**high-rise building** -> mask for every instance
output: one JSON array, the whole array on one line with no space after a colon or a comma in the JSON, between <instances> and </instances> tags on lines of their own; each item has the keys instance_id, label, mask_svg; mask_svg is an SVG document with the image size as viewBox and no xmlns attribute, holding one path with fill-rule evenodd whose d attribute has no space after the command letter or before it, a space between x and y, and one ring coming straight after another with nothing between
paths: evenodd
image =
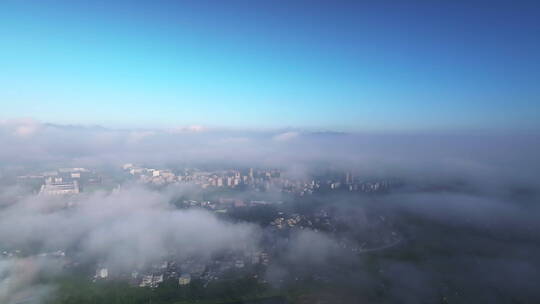
<instances>
[{"instance_id":1,"label":"high-rise building","mask_svg":"<svg viewBox=\"0 0 540 304\"><path fill-rule=\"evenodd\" d=\"M46 181L44 185L42 185L39 193L46 195L56 195L79 194L80 190L79 184L77 180L74 180L70 182L64 182L61 178L59 179L56 178L53 180L49 178Z\"/></svg>"},{"instance_id":2,"label":"high-rise building","mask_svg":"<svg viewBox=\"0 0 540 304\"><path fill-rule=\"evenodd\" d=\"M354 177L352 173L351 172L347 172L346 175L346 184L353 184L354 182Z\"/></svg>"}]
</instances>

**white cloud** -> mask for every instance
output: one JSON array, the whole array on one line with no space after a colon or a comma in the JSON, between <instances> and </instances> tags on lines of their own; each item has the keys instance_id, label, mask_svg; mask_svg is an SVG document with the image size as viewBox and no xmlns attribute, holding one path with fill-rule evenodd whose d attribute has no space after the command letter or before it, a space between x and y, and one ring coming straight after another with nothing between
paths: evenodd
<instances>
[{"instance_id":1,"label":"white cloud","mask_svg":"<svg viewBox=\"0 0 540 304\"><path fill-rule=\"evenodd\" d=\"M23 118L21 119L0 121L0 127L10 130L12 135L19 137L28 137L33 135L37 132L42 128L42 124L38 121L28 118Z\"/></svg>"},{"instance_id":2,"label":"white cloud","mask_svg":"<svg viewBox=\"0 0 540 304\"><path fill-rule=\"evenodd\" d=\"M298 137L300 134L299 132L289 131L291 132L287 132L275 135L273 138L273 140L278 141L288 141Z\"/></svg>"},{"instance_id":3,"label":"white cloud","mask_svg":"<svg viewBox=\"0 0 540 304\"><path fill-rule=\"evenodd\" d=\"M168 130L168 132L174 134L191 133L195 133L202 132L207 130L204 126L198 125L191 125L187 126L181 126L173 128Z\"/></svg>"}]
</instances>

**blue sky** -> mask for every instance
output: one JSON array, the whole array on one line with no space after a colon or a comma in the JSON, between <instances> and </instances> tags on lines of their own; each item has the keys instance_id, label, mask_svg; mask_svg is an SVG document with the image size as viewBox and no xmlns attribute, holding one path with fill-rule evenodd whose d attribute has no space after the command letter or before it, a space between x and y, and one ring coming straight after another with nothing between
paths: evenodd
<instances>
[{"instance_id":1,"label":"blue sky","mask_svg":"<svg viewBox=\"0 0 540 304\"><path fill-rule=\"evenodd\" d=\"M5 0L0 3L0 119L28 117L54 123L99 124L110 126L167 126L195 124L239 128L274 128L289 127L346 130L540 129L540 1L162 1L19 1Z\"/></svg>"}]
</instances>

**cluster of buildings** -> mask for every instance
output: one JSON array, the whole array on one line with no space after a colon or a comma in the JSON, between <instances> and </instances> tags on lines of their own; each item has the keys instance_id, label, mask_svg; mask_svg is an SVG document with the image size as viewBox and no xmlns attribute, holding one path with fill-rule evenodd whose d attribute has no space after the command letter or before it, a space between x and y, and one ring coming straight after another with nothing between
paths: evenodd
<instances>
[{"instance_id":1,"label":"cluster of buildings","mask_svg":"<svg viewBox=\"0 0 540 304\"><path fill-rule=\"evenodd\" d=\"M17 179L19 183L34 185L39 185L39 194L42 195L56 196L67 195L74 195L80 193L82 190L82 184L88 185L101 183L101 178L94 172L85 168L61 168L56 170L44 172L36 175L28 175L18 176Z\"/></svg>"},{"instance_id":2,"label":"cluster of buildings","mask_svg":"<svg viewBox=\"0 0 540 304\"><path fill-rule=\"evenodd\" d=\"M140 167L132 164L125 164L123 167L124 170L141 181L157 185L161 185L171 183L186 183L198 185L203 188L214 187L224 187L235 188L243 186L248 186L267 189L280 181L280 171L276 170L255 170L251 168L247 170L227 170L210 172L193 169L187 169L178 174L173 173L171 169L157 169Z\"/></svg>"},{"instance_id":3,"label":"cluster of buildings","mask_svg":"<svg viewBox=\"0 0 540 304\"><path fill-rule=\"evenodd\" d=\"M234 272L253 271L253 267L259 265L264 266L268 266L270 262L270 256L267 252L261 251L239 251L237 252L229 252L218 258L214 258L210 260L204 260L194 257L190 258L178 259L171 257L160 263L154 264L142 269L135 270L128 274L131 285L141 287L156 288L166 280L172 280L177 282L179 286L186 286L191 284L193 280L198 280L206 286L212 281L218 280L224 277L226 273ZM121 277L125 277L125 274L112 272L106 267L102 265L98 265L93 280L103 280Z\"/></svg>"},{"instance_id":4,"label":"cluster of buildings","mask_svg":"<svg viewBox=\"0 0 540 304\"><path fill-rule=\"evenodd\" d=\"M302 216L298 214L294 214L290 216L287 216L283 214L279 214L281 215L275 219L269 224L277 229L293 228L298 226L297 225L302 228L305 227L310 227L312 226L312 222L304 216Z\"/></svg>"},{"instance_id":5,"label":"cluster of buildings","mask_svg":"<svg viewBox=\"0 0 540 304\"><path fill-rule=\"evenodd\" d=\"M147 275L142 276L141 283L138 285L141 287L146 287L155 288L160 285L159 284L163 282L164 278L163 274L158 275L151 274Z\"/></svg>"},{"instance_id":6,"label":"cluster of buildings","mask_svg":"<svg viewBox=\"0 0 540 304\"><path fill-rule=\"evenodd\" d=\"M358 179L350 172L329 175L308 179L297 179L288 177L278 169L256 169L252 168L209 171L194 169L186 169L180 170L147 168L128 163L122 166L123 170L132 178L147 184L159 186L171 184L189 184L196 185L204 189L208 188L251 189L259 191L275 190L300 195L309 195L322 191L344 191L368 193L383 192L389 190L392 184L389 180L366 181ZM85 168L61 168L53 171L43 172L42 174L18 176L18 181L22 183L31 184L38 187L39 193L45 195L71 195L80 193L85 186L102 184L101 178L95 172Z\"/></svg>"},{"instance_id":7,"label":"cluster of buildings","mask_svg":"<svg viewBox=\"0 0 540 304\"><path fill-rule=\"evenodd\" d=\"M132 164L126 164L121 167L126 171L133 176L138 177L142 181L148 183L152 183L158 185L160 185L177 182L179 178L170 170L161 170L149 168L138 167Z\"/></svg>"},{"instance_id":8,"label":"cluster of buildings","mask_svg":"<svg viewBox=\"0 0 540 304\"><path fill-rule=\"evenodd\" d=\"M255 169L251 168L244 170L237 169L214 171L205 171L194 169L186 169L176 174L171 169L157 169L141 167L131 164L124 164L123 169L128 173L142 182L157 185L162 185L174 183L191 184L197 185L203 188L215 187L220 188L234 188L264 190L274 189L285 192L294 193L302 196L312 194L317 191L334 190L345 190L353 192L360 192L369 193L386 191L390 188L391 182L387 180L375 181L361 181L350 172L347 172L337 177L333 176L308 180L287 178L279 169Z\"/></svg>"},{"instance_id":9,"label":"cluster of buildings","mask_svg":"<svg viewBox=\"0 0 540 304\"><path fill-rule=\"evenodd\" d=\"M205 209L219 213L226 213L232 208L237 208L250 207L263 205L276 204L280 204L284 202L280 201L274 201L248 200L237 199L221 197L215 201L207 201L187 200L183 200L179 207L186 208L196 207Z\"/></svg>"}]
</instances>

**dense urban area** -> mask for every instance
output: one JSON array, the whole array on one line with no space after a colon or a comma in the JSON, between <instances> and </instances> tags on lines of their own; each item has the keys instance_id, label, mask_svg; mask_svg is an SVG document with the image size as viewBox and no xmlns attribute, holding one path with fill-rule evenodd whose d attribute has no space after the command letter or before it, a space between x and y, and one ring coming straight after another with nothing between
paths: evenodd
<instances>
[{"instance_id":1,"label":"dense urban area","mask_svg":"<svg viewBox=\"0 0 540 304\"><path fill-rule=\"evenodd\" d=\"M70 253L70 248L59 248L53 251L32 253L29 248L2 248L2 255L7 258L33 254L54 259L59 262L67 273L77 273L78 282L91 282L95 285L114 282L127 284L128 288L142 288L150 293L171 288L182 297L198 297L217 288L217 297L227 297L227 292L232 292L231 301L240 296L250 295L256 298L263 294L276 303L286 300L273 286L278 286L286 281L311 281L323 284L332 280L332 275L324 272L300 273L291 277L282 277L275 283L265 273L274 260L279 260L295 230L304 230L333 235L338 240L335 244L341 250L356 254L381 250L399 245L404 237L392 229L392 223L382 215L368 219L381 229L376 234L352 237L342 223L344 219L331 208L313 208L305 203L321 195L327 196L333 193L364 194L380 194L389 192L394 182L390 180L361 180L351 172L333 172L309 178L290 178L278 169L253 168L220 170L149 168L127 163L112 174L85 168L61 168L44 172L33 172L16 176L16 183L38 196L64 200L66 208L76 208L78 195L98 191L119 191L127 185L138 184L158 191L172 186L197 188L194 194L175 197L170 203L177 209L204 209L227 221L256 223L264 229L264 236L255 248L235 248L225 251L212 253L211 260L195 255L178 255L178 251L164 252L162 260L128 269L117 269L103 261L79 261L77 256ZM83 298L65 296L63 303L85 302ZM229 284L238 284L241 288L230 288Z\"/></svg>"},{"instance_id":2,"label":"dense urban area","mask_svg":"<svg viewBox=\"0 0 540 304\"><path fill-rule=\"evenodd\" d=\"M54 248L25 243L22 247L7 242L0 245L2 259L39 258L61 266L60 273L40 277L43 282L54 282L60 291L47 297L46 303L313 303L327 303L365 301L392 303L403 294L396 291L392 277L402 267L434 267L437 271L452 275L458 269L447 269L445 265L429 264L427 257L439 256L444 258L465 250L481 255L486 254L480 244L474 242L467 248L453 245L452 238L470 237L507 239L512 237L512 232L490 231L490 227L463 229L452 223L440 223L411 213L405 208L388 207L395 205L389 198L410 193L472 193L474 189L460 181L419 185L395 178L367 178L354 171L329 169L294 175L276 168L213 169L145 167L132 163L111 169L75 168L60 168L41 171L24 170L2 175L3 182L19 186L21 197L29 195L48 201L57 202L55 206L69 213L89 203L82 197L100 194L113 196L117 193L134 192L141 188L151 193L168 193L167 208L181 212L205 212L222 223L254 225L260 235L255 242L236 242L232 245L206 251L188 248L197 244L197 231L190 232L195 240L186 246L171 246L165 249L153 248L152 241L143 241L144 251L161 250L153 258L124 264L109 260L107 253L86 257L77 244ZM439 279L435 285L437 292L427 297L439 303L449 303L479 296L452 279ZM159 235L157 222L142 230L150 239ZM20 303L29 302L23 297Z\"/></svg>"}]
</instances>

